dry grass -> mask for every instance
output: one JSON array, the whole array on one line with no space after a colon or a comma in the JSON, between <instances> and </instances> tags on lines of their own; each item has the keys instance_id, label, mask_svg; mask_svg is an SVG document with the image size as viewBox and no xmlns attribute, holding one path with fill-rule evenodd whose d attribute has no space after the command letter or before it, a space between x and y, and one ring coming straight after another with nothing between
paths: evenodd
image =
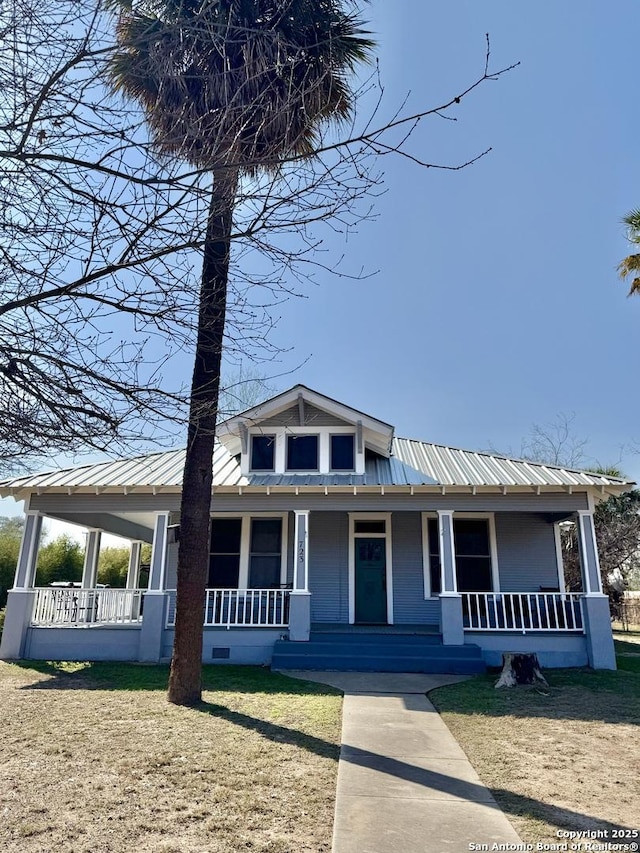
<instances>
[{"instance_id":1,"label":"dry grass","mask_svg":"<svg viewBox=\"0 0 640 853\"><path fill-rule=\"evenodd\" d=\"M432 692L430 696L482 779L489 787L524 841L532 843L558 843L557 830L611 829L622 827L636 830L640 811L640 670L635 667L638 659L629 658L629 671L614 672L571 670L545 672L551 686L548 690L520 687L508 690L494 690L495 676L486 676Z\"/></svg>"},{"instance_id":2,"label":"dry grass","mask_svg":"<svg viewBox=\"0 0 640 853\"><path fill-rule=\"evenodd\" d=\"M341 697L329 687L301 682L254 668L206 667L205 703L197 710L169 706L164 695L166 668L116 664L19 665L0 664L0 717L3 723L0 750L0 849L5 853L45 853L56 849L69 853L120 853L129 849L149 853L234 853L241 851L281 853L330 851L340 727Z\"/></svg>"},{"instance_id":3,"label":"dry grass","mask_svg":"<svg viewBox=\"0 0 640 853\"><path fill-rule=\"evenodd\" d=\"M613 622L613 632L614 640L627 643L640 644L640 626L629 626L625 628L619 623Z\"/></svg>"}]
</instances>

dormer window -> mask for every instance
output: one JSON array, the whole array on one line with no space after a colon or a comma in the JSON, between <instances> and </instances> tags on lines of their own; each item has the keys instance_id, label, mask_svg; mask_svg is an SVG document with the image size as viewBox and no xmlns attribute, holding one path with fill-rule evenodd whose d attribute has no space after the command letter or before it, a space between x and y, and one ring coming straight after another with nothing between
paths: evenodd
<instances>
[{"instance_id":1,"label":"dormer window","mask_svg":"<svg viewBox=\"0 0 640 853\"><path fill-rule=\"evenodd\" d=\"M300 434L296 435L287 435L286 440L286 470L294 472L299 471L317 471L319 468L319 436L314 434Z\"/></svg>"},{"instance_id":2,"label":"dormer window","mask_svg":"<svg viewBox=\"0 0 640 853\"><path fill-rule=\"evenodd\" d=\"M269 480L269 475L332 475L337 484L344 484L353 475L361 477L366 473L365 455L368 451L384 458L390 457L393 434L392 426L301 385L296 386L218 425L216 429L218 439L231 456L240 456L241 476L250 479L254 475L255 483L268 488L274 480ZM303 482L302 478L292 477L292 482Z\"/></svg>"},{"instance_id":3,"label":"dormer window","mask_svg":"<svg viewBox=\"0 0 640 853\"><path fill-rule=\"evenodd\" d=\"M272 472L275 470L275 459L276 435L264 435L260 434L251 436L251 468L253 471Z\"/></svg>"},{"instance_id":4,"label":"dormer window","mask_svg":"<svg viewBox=\"0 0 640 853\"><path fill-rule=\"evenodd\" d=\"M354 471L355 467L355 436L352 434L332 434L330 437L330 469L333 471Z\"/></svg>"},{"instance_id":5,"label":"dormer window","mask_svg":"<svg viewBox=\"0 0 640 853\"><path fill-rule=\"evenodd\" d=\"M268 424L268 432L255 427L245 437L245 449L242 455L242 469L244 474L329 474L364 473L364 451L358 449L357 434L345 426L333 425L326 427L321 425L316 429L305 427L291 428L286 426Z\"/></svg>"}]
</instances>

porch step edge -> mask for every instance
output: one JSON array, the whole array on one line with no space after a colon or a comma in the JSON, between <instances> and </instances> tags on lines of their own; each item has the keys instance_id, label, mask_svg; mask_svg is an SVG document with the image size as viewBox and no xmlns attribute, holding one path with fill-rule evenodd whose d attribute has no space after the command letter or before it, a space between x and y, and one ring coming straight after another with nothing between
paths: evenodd
<instances>
[{"instance_id":1,"label":"porch step edge","mask_svg":"<svg viewBox=\"0 0 640 853\"><path fill-rule=\"evenodd\" d=\"M393 658L453 659L466 658L480 659L482 655L480 648L474 645L448 646L438 646L428 645L423 647L416 645L407 646L399 645L392 646L369 644L342 644L316 643L312 641L304 643L289 641L277 641L274 645L274 654L278 654L284 657L316 654L338 658L349 657L370 657L374 656L382 659Z\"/></svg>"},{"instance_id":2,"label":"porch step edge","mask_svg":"<svg viewBox=\"0 0 640 853\"><path fill-rule=\"evenodd\" d=\"M405 672L451 674L477 674L486 672L486 665L482 659L472 658L460 658L454 659L446 658L432 659L391 657L384 659L374 656L344 657L340 659L330 656L316 654L292 656L283 658L274 653L271 666L275 670L299 669L316 670L383 672Z\"/></svg>"},{"instance_id":3,"label":"porch step edge","mask_svg":"<svg viewBox=\"0 0 640 853\"><path fill-rule=\"evenodd\" d=\"M309 641L325 644L341 643L348 644L367 644L384 643L390 645L407 645L416 644L437 646L442 644L442 634L386 634L347 632L316 632L312 628Z\"/></svg>"}]
</instances>

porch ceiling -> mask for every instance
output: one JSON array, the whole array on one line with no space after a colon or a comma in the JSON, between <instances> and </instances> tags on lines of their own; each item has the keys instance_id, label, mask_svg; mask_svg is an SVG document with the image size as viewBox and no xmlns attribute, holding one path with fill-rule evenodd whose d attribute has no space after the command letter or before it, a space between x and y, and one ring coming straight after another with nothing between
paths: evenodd
<instances>
[{"instance_id":1,"label":"porch ceiling","mask_svg":"<svg viewBox=\"0 0 640 853\"><path fill-rule=\"evenodd\" d=\"M95 528L110 534L132 540L139 540L151 544L153 539L155 517L154 513L127 513L87 512L89 513L55 511L46 513L45 518L50 518L74 524L84 528Z\"/></svg>"}]
</instances>

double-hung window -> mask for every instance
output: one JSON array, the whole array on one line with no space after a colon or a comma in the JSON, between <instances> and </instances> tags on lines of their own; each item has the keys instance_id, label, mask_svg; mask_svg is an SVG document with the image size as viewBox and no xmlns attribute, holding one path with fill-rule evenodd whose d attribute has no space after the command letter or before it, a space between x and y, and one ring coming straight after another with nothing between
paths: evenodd
<instances>
[{"instance_id":1,"label":"double-hung window","mask_svg":"<svg viewBox=\"0 0 640 853\"><path fill-rule=\"evenodd\" d=\"M239 584L241 546L242 532L242 518L212 518L211 523L211 542L208 587L213 588L233 589L238 588Z\"/></svg>"},{"instance_id":2,"label":"double-hung window","mask_svg":"<svg viewBox=\"0 0 640 853\"><path fill-rule=\"evenodd\" d=\"M268 589L280 588L286 578L286 554L287 518L286 513L273 516L214 517L211 522L211 540L208 588L235 589L241 588Z\"/></svg>"},{"instance_id":3,"label":"double-hung window","mask_svg":"<svg viewBox=\"0 0 640 853\"><path fill-rule=\"evenodd\" d=\"M459 592L472 592L493 591L492 532L489 518L459 518L453 517L453 525L457 588ZM426 518L425 533L423 540L425 573L428 577L430 594L435 596L441 592L441 564L440 543L438 518ZM425 576L425 588L427 580Z\"/></svg>"},{"instance_id":4,"label":"double-hung window","mask_svg":"<svg viewBox=\"0 0 640 853\"><path fill-rule=\"evenodd\" d=\"M262 589L273 588L280 586L282 549L282 520L278 518L253 518L251 522L250 551L249 558L249 587Z\"/></svg>"},{"instance_id":5,"label":"double-hung window","mask_svg":"<svg viewBox=\"0 0 640 853\"><path fill-rule=\"evenodd\" d=\"M489 526L488 519L454 519L454 536L456 559L457 586L459 592L474 591L492 591L492 565Z\"/></svg>"}]
</instances>

